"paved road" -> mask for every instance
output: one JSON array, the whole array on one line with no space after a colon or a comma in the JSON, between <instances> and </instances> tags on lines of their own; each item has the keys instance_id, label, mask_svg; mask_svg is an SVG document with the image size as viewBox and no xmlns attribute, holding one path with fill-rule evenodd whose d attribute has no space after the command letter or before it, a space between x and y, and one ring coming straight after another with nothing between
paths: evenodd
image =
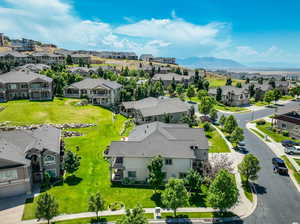
<instances>
[{"instance_id":1,"label":"paved road","mask_svg":"<svg viewBox=\"0 0 300 224\"><path fill-rule=\"evenodd\" d=\"M262 168L259 174L259 179L257 180L258 200L258 207L252 215L239 223L256 224L300 224L300 194L288 176L280 176L273 173L272 168L271 160L275 155L268 146L257 137L245 128L246 123L253 119L260 118L274 113L274 109L267 109L249 113L237 114L235 116L238 121L239 126L244 128L245 138L245 142L248 150L260 159L261 166ZM289 107L299 103L293 102L285 106Z\"/></svg>"}]
</instances>

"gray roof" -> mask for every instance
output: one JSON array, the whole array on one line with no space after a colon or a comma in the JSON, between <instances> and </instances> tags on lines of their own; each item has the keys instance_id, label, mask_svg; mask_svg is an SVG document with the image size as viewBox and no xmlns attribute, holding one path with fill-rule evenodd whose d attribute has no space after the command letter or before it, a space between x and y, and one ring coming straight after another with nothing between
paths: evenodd
<instances>
[{"instance_id":1,"label":"gray roof","mask_svg":"<svg viewBox=\"0 0 300 224\"><path fill-rule=\"evenodd\" d=\"M93 67L89 68L85 67L70 67L66 69L71 72L75 73L79 72L77 73L85 73L96 72L98 68L99 67Z\"/></svg>"},{"instance_id":2,"label":"gray roof","mask_svg":"<svg viewBox=\"0 0 300 224\"><path fill-rule=\"evenodd\" d=\"M174 73L168 73L164 74L155 74L153 78L153 80L164 80L169 81L173 80L173 77L175 81L182 81L182 79L190 79L191 77L191 75L185 76L186 75L181 75Z\"/></svg>"},{"instance_id":3,"label":"gray roof","mask_svg":"<svg viewBox=\"0 0 300 224\"><path fill-rule=\"evenodd\" d=\"M112 89L117 89L122 87L123 86L117 83L117 82L106 80L101 78L97 79L96 79L87 78L79 82L74 83L67 87L67 88L74 87L72 88L83 89L92 89L98 87L102 87Z\"/></svg>"},{"instance_id":4,"label":"gray roof","mask_svg":"<svg viewBox=\"0 0 300 224\"><path fill-rule=\"evenodd\" d=\"M25 54L20 53L16 51L11 51L7 52L3 52L1 53L0 51L0 57L3 56L12 55L10 56L17 57L27 57L27 55Z\"/></svg>"},{"instance_id":5,"label":"gray roof","mask_svg":"<svg viewBox=\"0 0 300 224\"><path fill-rule=\"evenodd\" d=\"M218 87L222 89L222 95L227 95L230 91L232 94L232 92L237 95L239 95L247 92L249 91L245 88L240 88L233 86L221 86L223 87ZM213 89L209 89L209 94L217 94L217 89L219 88L211 88Z\"/></svg>"},{"instance_id":6,"label":"gray roof","mask_svg":"<svg viewBox=\"0 0 300 224\"><path fill-rule=\"evenodd\" d=\"M47 82L52 82L52 78L29 71L24 72L22 71L10 71L12 72L5 73L0 75L0 83L22 83L31 82L35 80L36 79L40 79Z\"/></svg>"},{"instance_id":7,"label":"gray roof","mask_svg":"<svg viewBox=\"0 0 300 224\"><path fill-rule=\"evenodd\" d=\"M60 129L50 126L43 126L39 128L32 130L24 130L4 131L0 131L0 159L13 162L13 163L26 165L28 162L25 158L26 154L29 150L34 149L41 151L46 149L57 154L61 153L60 152L60 143L61 133Z\"/></svg>"},{"instance_id":8,"label":"gray roof","mask_svg":"<svg viewBox=\"0 0 300 224\"><path fill-rule=\"evenodd\" d=\"M197 128L190 128L186 125L180 124L167 124L159 122L153 122L153 123L137 126L130 134L127 141L115 141L111 142L110 148L108 153L108 157L114 157L118 156L129 157L143 157L150 158L159 155L166 158L197 158L191 146L196 146L200 149L208 150L208 141L204 133L203 129Z\"/></svg>"},{"instance_id":9,"label":"gray roof","mask_svg":"<svg viewBox=\"0 0 300 224\"><path fill-rule=\"evenodd\" d=\"M20 71L26 71L28 70L34 72L39 72L43 70L50 69L51 67L47 65L43 64L25 64L25 65L17 67L15 70Z\"/></svg>"},{"instance_id":10,"label":"gray roof","mask_svg":"<svg viewBox=\"0 0 300 224\"><path fill-rule=\"evenodd\" d=\"M157 98L150 97L137 101L133 101L123 102L122 105L127 109L132 109L139 110L143 116L144 117L159 115L176 113L183 112L187 112L190 108L191 106L185 102L182 101L178 98Z\"/></svg>"}]
</instances>

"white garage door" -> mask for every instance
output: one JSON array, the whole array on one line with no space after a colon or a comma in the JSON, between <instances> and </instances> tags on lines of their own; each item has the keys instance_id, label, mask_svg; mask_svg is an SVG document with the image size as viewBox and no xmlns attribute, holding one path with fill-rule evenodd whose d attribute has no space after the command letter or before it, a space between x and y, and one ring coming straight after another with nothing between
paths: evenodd
<instances>
[{"instance_id":1,"label":"white garage door","mask_svg":"<svg viewBox=\"0 0 300 224\"><path fill-rule=\"evenodd\" d=\"M28 186L26 185L29 183L24 183L23 181L23 183L11 185L5 187L1 187L0 185L0 198L10 197L18 195L25 194L27 191Z\"/></svg>"}]
</instances>

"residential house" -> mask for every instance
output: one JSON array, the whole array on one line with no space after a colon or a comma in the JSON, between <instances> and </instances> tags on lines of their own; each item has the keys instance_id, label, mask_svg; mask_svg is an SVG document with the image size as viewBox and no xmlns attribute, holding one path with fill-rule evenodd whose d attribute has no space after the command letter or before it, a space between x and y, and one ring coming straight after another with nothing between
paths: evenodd
<instances>
[{"instance_id":1,"label":"residential house","mask_svg":"<svg viewBox=\"0 0 300 224\"><path fill-rule=\"evenodd\" d=\"M0 62L4 63L17 64L22 65L33 62L32 61L32 59L30 58L25 54L14 51L10 51L12 52L6 52L0 53Z\"/></svg>"},{"instance_id":2,"label":"residential house","mask_svg":"<svg viewBox=\"0 0 300 224\"><path fill-rule=\"evenodd\" d=\"M184 83L182 84L187 85L193 81L194 76L189 74L190 75L180 75L176 73L169 73L163 74L159 73L161 74L155 74L153 78L152 79L156 81L162 81L164 86L169 86L172 82L174 80L176 84L179 83Z\"/></svg>"},{"instance_id":3,"label":"residential house","mask_svg":"<svg viewBox=\"0 0 300 224\"><path fill-rule=\"evenodd\" d=\"M170 57L154 57L152 60L152 62L162 63L167 64L176 64L176 58Z\"/></svg>"},{"instance_id":4,"label":"residential house","mask_svg":"<svg viewBox=\"0 0 300 224\"><path fill-rule=\"evenodd\" d=\"M28 57L31 57L34 62L34 63L51 64L64 64L65 62L65 57L61 55L49 53L41 52L36 52L32 54Z\"/></svg>"},{"instance_id":5,"label":"residential house","mask_svg":"<svg viewBox=\"0 0 300 224\"><path fill-rule=\"evenodd\" d=\"M120 91L122 87L121 85L116 82L107 80L101 78L97 79L96 79L87 78L79 82L74 83L68 86L64 89L64 96L66 97L79 98L86 98L90 101L89 102L95 105L100 105L109 107L114 105L118 103L120 100Z\"/></svg>"},{"instance_id":6,"label":"residential house","mask_svg":"<svg viewBox=\"0 0 300 224\"><path fill-rule=\"evenodd\" d=\"M14 196L24 194L31 194L32 184L39 183L43 180L44 174L47 173L53 178L57 178L62 175L63 154L64 152L60 129L55 128L51 126L43 126L39 128L31 130L22 130L0 131L0 198Z\"/></svg>"},{"instance_id":7,"label":"residential house","mask_svg":"<svg viewBox=\"0 0 300 224\"><path fill-rule=\"evenodd\" d=\"M289 136L298 139L300 139L300 112L299 108L285 108L276 113L273 119L273 123L275 123L275 127L282 131L284 130L288 131Z\"/></svg>"},{"instance_id":8,"label":"residential house","mask_svg":"<svg viewBox=\"0 0 300 224\"><path fill-rule=\"evenodd\" d=\"M141 54L139 59L143 61L151 62L153 60L154 56L151 54L142 54L142 56Z\"/></svg>"},{"instance_id":9,"label":"residential house","mask_svg":"<svg viewBox=\"0 0 300 224\"><path fill-rule=\"evenodd\" d=\"M192 169L200 171L203 169L203 165L208 162L208 141L203 130L199 128L190 128L186 125L182 124L169 124L158 122L151 123L138 126L132 131L127 139L123 141L112 141L107 152L106 157L109 158L110 164L111 182L125 182L126 179L133 182L139 182L146 183L149 175L147 164L149 164L152 158L159 155L163 158L164 164L162 170L165 174L165 180L172 178L184 178L189 170Z\"/></svg>"},{"instance_id":10,"label":"residential house","mask_svg":"<svg viewBox=\"0 0 300 224\"><path fill-rule=\"evenodd\" d=\"M180 122L184 116L188 115L191 109L191 105L187 103L182 101L178 98L159 98L149 97L144 99L136 101L122 102L120 106L120 111L123 115L134 118L136 123L144 123L156 121L165 121L167 115L169 116L171 124L172 123Z\"/></svg>"},{"instance_id":11,"label":"residential house","mask_svg":"<svg viewBox=\"0 0 300 224\"><path fill-rule=\"evenodd\" d=\"M91 62L91 56L86 54L73 54L71 55L73 63L74 64L80 64L80 62L84 63L85 64L90 64Z\"/></svg>"},{"instance_id":12,"label":"residential house","mask_svg":"<svg viewBox=\"0 0 300 224\"><path fill-rule=\"evenodd\" d=\"M240 88L233 86L221 86L223 87L219 87L222 91L222 97L220 101L222 103L228 106L237 106L248 105L249 103L249 94L248 89L244 88ZM212 88L211 90L210 88L208 94L211 96L216 97L217 95L217 88Z\"/></svg>"},{"instance_id":13,"label":"residential house","mask_svg":"<svg viewBox=\"0 0 300 224\"><path fill-rule=\"evenodd\" d=\"M14 68L16 69L14 70L21 71L25 72L29 70L30 71L36 73L38 73L44 70L46 70L52 68L48 65L44 64L25 64L25 65L17 67L18 68Z\"/></svg>"},{"instance_id":14,"label":"residential house","mask_svg":"<svg viewBox=\"0 0 300 224\"><path fill-rule=\"evenodd\" d=\"M67 71L71 73L79 74L83 76L89 76L93 74L96 74L97 72L98 67L89 67L91 68L85 67L71 67L67 68Z\"/></svg>"},{"instance_id":15,"label":"residential house","mask_svg":"<svg viewBox=\"0 0 300 224\"><path fill-rule=\"evenodd\" d=\"M53 80L49 77L32 72L28 71L24 72L20 71L12 71L7 73L0 75L0 102L5 102L11 100L18 99L41 100L53 100Z\"/></svg>"}]
</instances>

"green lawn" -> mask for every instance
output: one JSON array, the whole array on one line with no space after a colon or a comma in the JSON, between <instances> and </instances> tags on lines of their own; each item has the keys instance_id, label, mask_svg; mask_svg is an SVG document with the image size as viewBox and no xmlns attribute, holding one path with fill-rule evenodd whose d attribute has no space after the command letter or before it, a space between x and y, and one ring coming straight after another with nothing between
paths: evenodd
<instances>
[{"instance_id":1,"label":"green lawn","mask_svg":"<svg viewBox=\"0 0 300 224\"><path fill-rule=\"evenodd\" d=\"M295 159L295 160L300 167L300 159Z\"/></svg>"},{"instance_id":2,"label":"green lawn","mask_svg":"<svg viewBox=\"0 0 300 224\"><path fill-rule=\"evenodd\" d=\"M230 152L230 150L224 139L222 137L217 131L214 127L211 127L211 130L205 133L208 139L210 145L209 152L210 153L219 153Z\"/></svg>"},{"instance_id":3,"label":"green lawn","mask_svg":"<svg viewBox=\"0 0 300 224\"><path fill-rule=\"evenodd\" d=\"M245 177L241 175L242 185L245 195L248 199L249 200L252 202L253 202L253 196L250 185L247 182Z\"/></svg>"},{"instance_id":4,"label":"green lawn","mask_svg":"<svg viewBox=\"0 0 300 224\"><path fill-rule=\"evenodd\" d=\"M266 122L266 124L262 125L257 125L257 128L261 131L266 134L275 141L278 142L280 142L284 140L289 140L298 141L293 139L292 138L284 136L282 134L272 131L271 127L271 123L270 122Z\"/></svg>"},{"instance_id":5,"label":"green lawn","mask_svg":"<svg viewBox=\"0 0 300 224\"><path fill-rule=\"evenodd\" d=\"M177 212L176 217L177 218L214 218L219 217L217 218L224 217L230 217L237 216L233 213L229 212L222 213L218 212ZM174 216L172 212L168 212L166 213L162 213L161 215L163 219L174 218Z\"/></svg>"},{"instance_id":6,"label":"green lawn","mask_svg":"<svg viewBox=\"0 0 300 224\"><path fill-rule=\"evenodd\" d=\"M254 102L254 105L257 106L266 106L271 105L269 103L262 101L257 101L259 102Z\"/></svg>"},{"instance_id":7,"label":"green lawn","mask_svg":"<svg viewBox=\"0 0 300 224\"><path fill-rule=\"evenodd\" d=\"M288 168L290 172L294 177L296 180L299 186L300 184L300 173L297 172L293 165L292 165L287 157L288 156L283 155L285 156L282 156L282 158L285 162L285 163Z\"/></svg>"},{"instance_id":8,"label":"green lawn","mask_svg":"<svg viewBox=\"0 0 300 224\"><path fill-rule=\"evenodd\" d=\"M217 104L216 106L215 104L215 109L224 111L237 112L248 112L249 110L245 108L241 107L238 107L226 106L222 104Z\"/></svg>"},{"instance_id":9,"label":"green lawn","mask_svg":"<svg viewBox=\"0 0 300 224\"><path fill-rule=\"evenodd\" d=\"M279 99L284 101L287 100L291 100L295 98L290 95L285 95L283 96Z\"/></svg>"},{"instance_id":10,"label":"green lawn","mask_svg":"<svg viewBox=\"0 0 300 224\"><path fill-rule=\"evenodd\" d=\"M264 139L264 135L263 135L259 132L256 130L252 128L250 128L253 132L257 134L260 138Z\"/></svg>"},{"instance_id":11,"label":"green lawn","mask_svg":"<svg viewBox=\"0 0 300 224\"><path fill-rule=\"evenodd\" d=\"M210 84L209 87L211 88L222 87L220 86L225 86L226 82L226 77L221 77L209 76L205 78L209 81ZM241 80L233 79L232 82L232 86L236 86L237 83L240 82L243 84L245 81L246 80Z\"/></svg>"},{"instance_id":12,"label":"green lawn","mask_svg":"<svg viewBox=\"0 0 300 224\"><path fill-rule=\"evenodd\" d=\"M0 105L6 107L0 114L0 122L9 121L13 124L28 124L77 122L84 123L94 123L98 126L77 130L84 134L84 136L65 139L66 149L75 150L76 146L80 146L81 165L80 169L75 173L77 179L73 180L67 179L64 183L53 187L48 192L55 196L59 204L59 213L77 213L87 211L87 202L90 195L98 191L102 194L105 200L109 203L118 201L122 201L126 207L132 207L139 203L144 207L156 207L155 201L151 199L153 193L152 189L136 188L112 187L109 178L109 163L103 159L102 154L111 141L120 139L119 132L125 120L123 116L117 115L114 123L112 123L112 113L108 110L95 106L90 105L86 106L77 106L73 105L79 100L69 99L56 99L52 102L11 101ZM23 219L30 219L34 218L35 202L28 201L25 207Z\"/></svg>"},{"instance_id":13,"label":"green lawn","mask_svg":"<svg viewBox=\"0 0 300 224\"><path fill-rule=\"evenodd\" d=\"M94 217L90 218L85 218L75 219L63 221L52 222L52 224L85 224L96 223L96 218ZM99 222L107 222L116 221L122 218L124 216L122 215L112 215L110 216L102 216L99 218ZM148 219L152 219L154 218L153 214L149 213L144 214L144 216Z\"/></svg>"}]
</instances>

